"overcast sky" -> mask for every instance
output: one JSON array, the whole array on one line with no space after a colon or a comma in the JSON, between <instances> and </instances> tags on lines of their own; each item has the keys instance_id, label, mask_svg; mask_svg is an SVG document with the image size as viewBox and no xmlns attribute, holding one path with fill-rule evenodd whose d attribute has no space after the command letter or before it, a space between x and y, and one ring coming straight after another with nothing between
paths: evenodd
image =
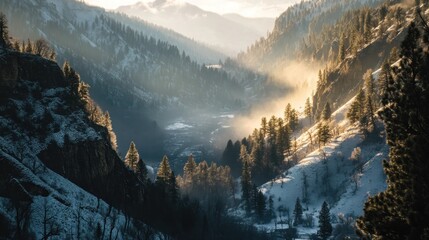
<instances>
[{"instance_id":1,"label":"overcast sky","mask_svg":"<svg viewBox=\"0 0 429 240\"><path fill-rule=\"evenodd\" d=\"M231 13L237 13L249 17L270 17L274 18L276 17L286 10L287 7L296 2L298 2L301 0L179 0L181 1L185 1L195 5L205 10L215 12L220 14ZM120 6L133 4L140 1L136 0L85 0L86 3L106 8L107 9L114 9ZM146 3L152 0L144 0Z\"/></svg>"}]
</instances>

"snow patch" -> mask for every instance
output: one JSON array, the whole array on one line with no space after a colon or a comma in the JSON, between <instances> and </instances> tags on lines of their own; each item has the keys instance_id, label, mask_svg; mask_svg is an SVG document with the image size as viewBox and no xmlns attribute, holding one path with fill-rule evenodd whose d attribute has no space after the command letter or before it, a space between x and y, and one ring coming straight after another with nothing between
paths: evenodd
<instances>
[{"instance_id":1,"label":"snow patch","mask_svg":"<svg viewBox=\"0 0 429 240\"><path fill-rule=\"evenodd\" d=\"M166 130L172 131L173 130L177 130L186 129L193 128L193 126L189 125L179 122L172 124L167 126L165 129Z\"/></svg>"}]
</instances>

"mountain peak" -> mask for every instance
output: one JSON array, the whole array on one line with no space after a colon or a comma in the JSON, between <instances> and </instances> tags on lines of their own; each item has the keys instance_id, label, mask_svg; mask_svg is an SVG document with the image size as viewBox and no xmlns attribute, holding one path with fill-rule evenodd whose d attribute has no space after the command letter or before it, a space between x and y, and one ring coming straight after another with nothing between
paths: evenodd
<instances>
[{"instance_id":1,"label":"mountain peak","mask_svg":"<svg viewBox=\"0 0 429 240\"><path fill-rule=\"evenodd\" d=\"M186 4L186 3L180 0L156 0L152 2L147 3L153 7L167 7L178 6L182 6Z\"/></svg>"}]
</instances>

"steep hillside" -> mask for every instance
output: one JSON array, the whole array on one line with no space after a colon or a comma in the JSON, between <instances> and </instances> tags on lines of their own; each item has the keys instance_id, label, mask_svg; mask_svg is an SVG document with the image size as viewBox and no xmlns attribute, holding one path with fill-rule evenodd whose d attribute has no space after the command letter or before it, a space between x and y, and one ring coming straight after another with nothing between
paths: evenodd
<instances>
[{"instance_id":1,"label":"steep hillside","mask_svg":"<svg viewBox=\"0 0 429 240\"><path fill-rule=\"evenodd\" d=\"M332 36L326 39L322 37L316 38L315 42L321 41L337 41L337 48L331 47L328 55L326 50L321 49L314 52L315 55L326 56L327 66L319 72L319 79L316 91L313 97L313 112L318 116L321 112L324 105L328 102L336 109L341 106L357 93L359 89L363 86L363 74L369 69L376 69L381 67L383 63L393 64L399 57L397 51L407 32L410 22L415 17L415 6L399 3L391 1L375 8L364 8L349 13L342 17L341 21L326 29ZM361 23L358 28L353 28L359 21ZM362 19L367 19L363 24Z\"/></svg>"},{"instance_id":2,"label":"steep hillside","mask_svg":"<svg viewBox=\"0 0 429 240\"><path fill-rule=\"evenodd\" d=\"M363 205L369 200L379 199L377 194L387 189L386 174L384 170L395 153L389 152L388 138L392 133L387 134L381 118L385 123L396 117L379 114L392 106L386 101L391 95L389 86L400 86L395 78L389 78L389 74L396 75L412 61L416 65L421 61L422 69L426 69L426 62L418 58L423 50L409 43L413 36L427 35L425 20L429 14L427 2L423 2L417 7L411 3L398 1L387 1L382 4L371 7L362 7L338 16L339 21L326 25L320 33L309 36L304 44L297 46L294 58L313 62L322 61L326 68L319 70L319 79L315 93L306 102L302 112L297 112L288 103L282 116L274 115L270 118L262 118L261 127L246 138L233 144L229 141L224 153L226 164L241 166L241 203L239 207L231 209L230 214L242 217L279 237L313 239L321 236L318 222L322 205L328 204L333 231L327 234L335 239L353 238L360 239L356 232L356 220L363 226L372 227L362 221L365 208L366 217L377 223L377 218L369 215L381 210L374 210L369 204ZM278 176L256 188L251 184L258 183L258 177L275 173L280 169L284 170ZM422 82L404 74L399 76L418 85ZM413 31L413 21L423 30ZM282 64L289 62L276 59L277 63ZM384 203L371 203L386 207ZM415 60L409 60L411 56L417 56ZM280 155L283 162L277 162ZM403 51L398 55L399 46ZM407 48L417 48L412 52ZM418 43L426 46L424 41ZM427 73L423 71L421 78ZM285 138L286 142L278 139ZM377 227L385 226L381 223Z\"/></svg>"},{"instance_id":3,"label":"steep hillside","mask_svg":"<svg viewBox=\"0 0 429 240\"><path fill-rule=\"evenodd\" d=\"M306 65L316 65L324 66L319 71L319 79L313 96L313 111L317 119L326 103L332 104L333 109L337 109L355 95L362 85L362 75L370 68L377 69L386 61L397 61L389 57L393 50L393 58L397 57L397 50L405 35L409 21L414 18L415 7L410 3L399 1L355 1L346 4L342 1L306 1L291 7L276 20L276 24L272 32L267 38L257 42L245 53L239 55L239 60L242 64L258 68L262 71L268 72L281 80L285 77L275 73L296 61Z\"/></svg>"},{"instance_id":4,"label":"steep hillside","mask_svg":"<svg viewBox=\"0 0 429 240\"><path fill-rule=\"evenodd\" d=\"M299 58L301 55L301 46L306 44L307 37L316 34L320 34L324 27L334 23L348 11L365 6L372 6L381 1L354 0L350 1L338 0L323 0L321 1L315 0L309 1L302 1L290 7L276 19L274 28L267 37L263 38L256 42L245 52L240 54L238 58L245 65L267 71L272 70L274 66L283 64L288 61L305 60Z\"/></svg>"},{"instance_id":5,"label":"steep hillside","mask_svg":"<svg viewBox=\"0 0 429 240\"><path fill-rule=\"evenodd\" d=\"M142 230L135 230L137 225L150 232L153 239L155 231L137 220L127 228L130 215L138 218L142 213L130 211L143 203L144 191L143 186L134 174L127 169L112 147L108 135L108 130L90 120L81 97L76 95L75 82L65 75L56 63L35 55L23 54L0 47L0 130L2 134L0 138L0 217L2 221L1 236L24 239L53 237L60 238L105 238L109 235L121 239L130 237Z\"/></svg>"},{"instance_id":6,"label":"steep hillside","mask_svg":"<svg viewBox=\"0 0 429 240\"><path fill-rule=\"evenodd\" d=\"M301 199L303 208L304 224L298 228L299 235L307 235L316 234L318 229L317 219L323 202L327 201L330 206L330 212L333 217L332 222L336 224L342 223L338 216L345 216L353 221L359 216L363 214L363 205L368 198L386 189L386 179L382 166L382 160L387 159L388 148L385 142L385 134L383 126L379 122L375 131L368 137L363 136L358 125L350 123L345 116L354 98L332 114L330 124L332 129L336 129L333 139L325 146L317 149L317 140L315 136L313 146L310 142L308 135L317 136L317 129L316 125L297 138L298 148L298 154L305 156L293 167L289 169L277 178L259 187L266 197L274 199L274 207L277 217L272 223L260 225L271 230L286 228L287 224L289 217L294 218L293 213L297 197ZM360 152L357 158L352 154L357 148ZM333 232L335 237L345 232Z\"/></svg>"}]
</instances>

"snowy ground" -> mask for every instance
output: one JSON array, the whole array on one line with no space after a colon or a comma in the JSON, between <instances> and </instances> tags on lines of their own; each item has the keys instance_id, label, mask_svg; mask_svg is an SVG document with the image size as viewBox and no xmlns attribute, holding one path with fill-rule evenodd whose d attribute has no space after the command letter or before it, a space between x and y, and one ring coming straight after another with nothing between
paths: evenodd
<instances>
[{"instance_id":1,"label":"snowy ground","mask_svg":"<svg viewBox=\"0 0 429 240\"><path fill-rule=\"evenodd\" d=\"M310 146L309 134L314 140L317 133L316 125L303 132L297 139L299 156L303 156L297 164L276 178L264 184L259 188L267 198L272 196L277 218L269 223L255 225L259 228L269 231L287 228L287 210L293 220L293 212L297 198L303 199L304 187L304 176L306 174L308 202L302 203L304 210L303 216L309 215L313 220L313 227L298 226L298 233L303 239L318 231L318 214L324 200L329 203L334 224L338 215L359 216L363 214L363 208L366 198L386 189L385 175L382 166L382 160L387 158L388 148L383 137L384 131L380 122L375 133L365 139L360 132L357 125L351 125L346 118L346 112L354 99L352 99L332 114L330 125L337 135L326 145L319 149L317 145ZM350 157L353 150L358 147L362 149L360 161L352 161ZM230 215L245 216L244 211L234 211Z\"/></svg>"},{"instance_id":2,"label":"snowy ground","mask_svg":"<svg viewBox=\"0 0 429 240\"><path fill-rule=\"evenodd\" d=\"M38 82L25 81L21 80L22 88L29 92L28 97L3 100L0 109L0 160L3 166L11 166L11 182L24 186L36 186L43 190L43 194L36 191L32 199L29 229L34 233L36 239L43 239L43 223L46 209L48 232L51 227L59 230L51 239L94 239L98 224L102 230L106 228L105 239L111 234L112 239L128 239L123 230L126 221L124 214L114 208L109 208L108 204L82 189L61 176L50 170L36 156L50 144L63 145L65 141L78 142L101 139L101 135L86 119L85 113L81 110L70 111L62 96L69 89L65 88L52 88L41 91ZM15 212L9 199L0 196L0 211L14 226ZM13 108L16 114L11 115L7 108ZM156 232L152 239L159 239Z\"/></svg>"}]
</instances>

